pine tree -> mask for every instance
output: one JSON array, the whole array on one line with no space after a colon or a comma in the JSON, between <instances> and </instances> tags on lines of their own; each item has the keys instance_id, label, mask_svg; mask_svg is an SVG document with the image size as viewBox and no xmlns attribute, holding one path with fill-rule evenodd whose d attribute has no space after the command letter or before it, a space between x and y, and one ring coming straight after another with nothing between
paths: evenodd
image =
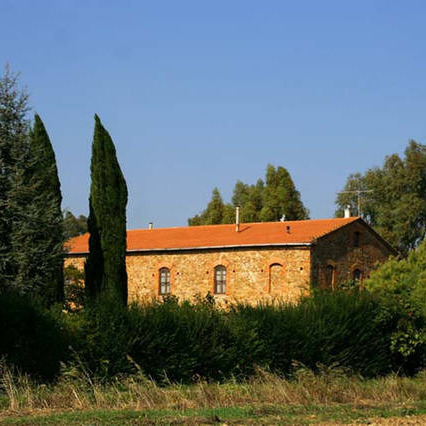
<instances>
[{"instance_id":1,"label":"pine tree","mask_svg":"<svg viewBox=\"0 0 426 426\"><path fill-rule=\"evenodd\" d=\"M29 122L27 116L29 110L27 93L19 88L18 80L19 74L13 74L7 64L4 75L0 80L0 291L8 290L13 287L16 270L16 260L13 255L11 238L14 215L10 200L15 184L23 175L29 147Z\"/></svg>"},{"instance_id":2,"label":"pine tree","mask_svg":"<svg viewBox=\"0 0 426 426\"><path fill-rule=\"evenodd\" d=\"M273 165L268 165L266 176L266 185L264 193L263 206L259 216L262 221L273 221L278 220L284 216L286 220L300 220L308 218L308 212L301 201L300 194L296 189L289 173L286 169L280 166L276 169Z\"/></svg>"},{"instance_id":3,"label":"pine tree","mask_svg":"<svg viewBox=\"0 0 426 426\"><path fill-rule=\"evenodd\" d=\"M212 193L212 197L205 210L199 215L197 215L192 218L188 220L189 226L218 224L222 223L225 211L225 205L221 196L220 192L218 188L214 188Z\"/></svg>"},{"instance_id":4,"label":"pine tree","mask_svg":"<svg viewBox=\"0 0 426 426\"><path fill-rule=\"evenodd\" d=\"M69 239L76 236L81 235L87 232L87 217L81 214L77 217L69 210L65 210L63 213L64 217L63 221L65 240Z\"/></svg>"},{"instance_id":5,"label":"pine tree","mask_svg":"<svg viewBox=\"0 0 426 426\"><path fill-rule=\"evenodd\" d=\"M89 243L89 254L85 267L85 275L86 294L90 300L98 298L116 300L123 304L127 304L127 276L125 259L126 251L126 220L127 186L116 156L116 151L112 139L96 114L92 149L91 170L91 186L89 204L88 230L90 234Z\"/></svg>"},{"instance_id":6,"label":"pine tree","mask_svg":"<svg viewBox=\"0 0 426 426\"><path fill-rule=\"evenodd\" d=\"M308 218L308 211L304 206L300 198L300 194L296 189L290 175L286 169L282 167L275 168L274 166L268 164L266 175L266 186L262 179L258 179L255 185L249 185L238 180L235 186L232 199L232 203L224 203L217 188L213 191L213 196L207 208L199 215L193 217L188 220L189 225L196 225L222 223L233 223L235 220L235 207L240 206L241 222L275 221L280 219L284 215L287 220L299 220Z\"/></svg>"}]
</instances>

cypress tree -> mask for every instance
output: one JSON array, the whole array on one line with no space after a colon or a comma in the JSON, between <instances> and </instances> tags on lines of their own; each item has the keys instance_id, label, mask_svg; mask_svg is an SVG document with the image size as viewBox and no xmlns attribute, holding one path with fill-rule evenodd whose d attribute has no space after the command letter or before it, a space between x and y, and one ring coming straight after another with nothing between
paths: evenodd
<instances>
[{"instance_id":1,"label":"cypress tree","mask_svg":"<svg viewBox=\"0 0 426 426\"><path fill-rule=\"evenodd\" d=\"M35 115L34 127L31 133L29 147L23 172L16 174L13 180L13 188L9 199L10 208L13 212L13 218L11 236L13 257L16 263L16 267L14 279L14 287L22 292L40 296L47 305L63 301L64 292L63 287L62 259L63 253L63 234L61 204L62 198L56 163L55 155L50 140L43 123L38 115Z\"/></svg>"},{"instance_id":2,"label":"cypress tree","mask_svg":"<svg viewBox=\"0 0 426 426\"><path fill-rule=\"evenodd\" d=\"M97 298L115 300L123 304L127 304L127 276L125 259L126 251L126 222L127 186L116 156L116 151L112 139L96 114L92 148L91 171L91 184L89 204L88 230L90 234L89 241L89 255L85 265L85 284L87 297L92 300Z\"/></svg>"}]
</instances>

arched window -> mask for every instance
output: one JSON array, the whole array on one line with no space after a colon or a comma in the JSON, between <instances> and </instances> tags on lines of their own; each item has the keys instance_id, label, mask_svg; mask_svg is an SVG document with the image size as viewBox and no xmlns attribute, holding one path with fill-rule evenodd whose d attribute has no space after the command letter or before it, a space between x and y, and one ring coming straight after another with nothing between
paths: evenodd
<instances>
[{"instance_id":1,"label":"arched window","mask_svg":"<svg viewBox=\"0 0 426 426\"><path fill-rule=\"evenodd\" d=\"M332 288L334 287L335 275L335 267L331 265L327 265L326 270L326 286L330 288Z\"/></svg>"},{"instance_id":2,"label":"arched window","mask_svg":"<svg viewBox=\"0 0 426 426\"><path fill-rule=\"evenodd\" d=\"M159 294L161 295L165 295L170 294L170 271L168 268L164 267L159 270Z\"/></svg>"},{"instance_id":3,"label":"arched window","mask_svg":"<svg viewBox=\"0 0 426 426\"><path fill-rule=\"evenodd\" d=\"M269 270L269 293L277 295L281 295L282 293L283 279L282 270L283 266L279 263L274 263L270 265Z\"/></svg>"},{"instance_id":4,"label":"arched window","mask_svg":"<svg viewBox=\"0 0 426 426\"><path fill-rule=\"evenodd\" d=\"M353 281L358 282L360 282L362 279L362 271L359 269L355 269L353 272Z\"/></svg>"},{"instance_id":5,"label":"arched window","mask_svg":"<svg viewBox=\"0 0 426 426\"><path fill-rule=\"evenodd\" d=\"M222 265L219 265L214 268L214 290L215 294L225 294L226 292L226 267Z\"/></svg>"}]
</instances>

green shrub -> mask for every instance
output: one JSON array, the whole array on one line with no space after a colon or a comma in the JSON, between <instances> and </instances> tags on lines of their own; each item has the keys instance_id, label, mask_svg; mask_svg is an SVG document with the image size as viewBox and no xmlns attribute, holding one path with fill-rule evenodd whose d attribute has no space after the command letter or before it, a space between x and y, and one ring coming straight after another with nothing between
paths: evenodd
<instances>
[{"instance_id":1,"label":"green shrub","mask_svg":"<svg viewBox=\"0 0 426 426\"><path fill-rule=\"evenodd\" d=\"M83 311L67 314L67 323L69 334L70 356L71 360L69 366L84 370L91 376L100 379L105 379L120 374L129 374L135 370L127 358L130 348L132 337L128 311L123 305L107 299L105 301L93 303Z\"/></svg>"},{"instance_id":2,"label":"green shrub","mask_svg":"<svg viewBox=\"0 0 426 426\"><path fill-rule=\"evenodd\" d=\"M413 374L418 370L426 366L426 240L417 249L412 251L406 259L400 260L392 258L377 269L365 283L366 289L380 299L382 308L379 319L384 326L391 331L389 344L393 354L395 367L409 374Z\"/></svg>"},{"instance_id":3,"label":"green shrub","mask_svg":"<svg viewBox=\"0 0 426 426\"><path fill-rule=\"evenodd\" d=\"M63 322L52 311L48 311L37 301L28 297L13 293L0 294L0 327L1 331L0 346L0 358L4 358L8 364L40 380L53 380L60 371L60 361L66 359L66 336Z\"/></svg>"},{"instance_id":4,"label":"green shrub","mask_svg":"<svg viewBox=\"0 0 426 426\"><path fill-rule=\"evenodd\" d=\"M254 367L251 357L251 353L257 350L259 344L257 335L242 324L232 323L226 313L216 308L210 303L201 302L194 304L187 302L180 303L172 297L162 302L155 302L141 306L133 305L130 311L133 333L133 338L130 355L148 376L161 380L181 381L188 382L201 378L213 380L221 380L234 375L247 375Z\"/></svg>"},{"instance_id":5,"label":"green shrub","mask_svg":"<svg viewBox=\"0 0 426 426\"><path fill-rule=\"evenodd\" d=\"M294 363L303 365L313 370L321 366L337 366L346 368L365 376L383 375L391 371L391 359L387 336L383 334L383 328L377 321L377 316L380 311L379 303L371 296L355 290L328 292L322 291L314 292L312 296L304 298L297 306L288 304L251 306L240 305L236 310L236 315L240 315L240 321L251 325L263 341L263 352L258 359L257 363L269 366L271 370L283 374L290 374Z\"/></svg>"}]
</instances>

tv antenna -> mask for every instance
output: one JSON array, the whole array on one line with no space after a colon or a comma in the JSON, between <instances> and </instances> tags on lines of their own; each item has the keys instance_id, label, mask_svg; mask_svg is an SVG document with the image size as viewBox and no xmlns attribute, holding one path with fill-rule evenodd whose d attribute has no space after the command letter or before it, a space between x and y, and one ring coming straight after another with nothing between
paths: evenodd
<instances>
[{"instance_id":1,"label":"tv antenna","mask_svg":"<svg viewBox=\"0 0 426 426\"><path fill-rule=\"evenodd\" d=\"M360 217L362 216L361 207L361 196L366 193L371 193L375 191L373 190L354 190L350 191L342 191L337 194L346 194L344 193L352 194L356 194L357 198L357 208L358 216Z\"/></svg>"}]
</instances>

